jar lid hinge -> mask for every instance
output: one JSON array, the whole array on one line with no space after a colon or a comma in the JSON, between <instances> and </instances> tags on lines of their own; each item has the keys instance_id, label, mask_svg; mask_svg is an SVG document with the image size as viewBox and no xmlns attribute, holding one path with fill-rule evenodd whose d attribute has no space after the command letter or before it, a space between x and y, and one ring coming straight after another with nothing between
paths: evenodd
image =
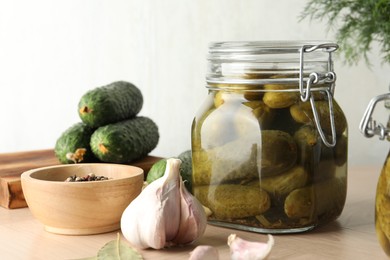
<instances>
[{"instance_id":1,"label":"jar lid hinge","mask_svg":"<svg viewBox=\"0 0 390 260\"><path fill-rule=\"evenodd\" d=\"M313 113L314 119L317 129L324 144L328 147L334 147L336 144L336 137L334 117L333 108L333 98L335 86L336 76L335 72L333 71L332 54L338 48L338 44L328 43L323 44L315 45L303 45L300 51L299 83L300 96L302 102L306 102L310 99L311 106ZM331 131L331 141L329 142L326 137L322 128L315 104L315 100L311 94L311 85L320 83L321 82L331 83L330 84L329 88L325 90L328 97L329 107L329 111ZM310 52L314 51L319 49L328 52L329 56L328 61L328 67L329 71L326 73L322 73L314 72L310 73L308 80L306 82L306 87L304 87L304 54Z\"/></svg>"},{"instance_id":2,"label":"jar lid hinge","mask_svg":"<svg viewBox=\"0 0 390 260\"><path fill-rule=\"evenodd\" d=\"M372 115L376 104L381 101L383 101L390 100L390 93L386 93L375 97L371 99L364 114L359 126L360 131L362 132L365 137L373 137L374 135L378 135L380 140L384 140L386 137L390 136L390 129L389 129L382 124L380 122L378 125L376 121L372 119Z\"/></svg>"}]
</instances>

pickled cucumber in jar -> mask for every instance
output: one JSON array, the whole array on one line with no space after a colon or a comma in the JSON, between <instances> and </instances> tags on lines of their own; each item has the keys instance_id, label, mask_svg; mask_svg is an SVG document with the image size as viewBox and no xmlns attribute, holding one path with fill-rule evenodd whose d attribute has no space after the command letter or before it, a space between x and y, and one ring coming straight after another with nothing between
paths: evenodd
<instances>
[{"instance_id":1,"label":"pickled cucumber in jar","mask_svg":"<svg viewBox=\"0 0 390 260\"><path fill-rule=\"evenodd\" d=\"M303 165L307 163L312 161L314 156L319 153L319 151L321 148L321 140L318 133L314 127L309 125L304 125L298 129L294 134L294 136L293 136L298 148L298 158L299 162Z\"/></svg>"},{"instance_id":2,"label":"pickled cucumber in jar","mask_svg":"<svg viewBox=\"0 0 390 260\"><path fill-rule=\"evenodd\" d=\"M328 180L310 185L303 188L300 188L293 191L285 198L284 208L286 215L290 218L309 218L314 216L319 217L323 215L329 215L332 221L335 217L333 211L341 213L341 211L344 206L346 195L346 178L333 178Z\"/></svg>"},{"instance_id":3,"label":"pickled cucumber in jar","mask_svg":"<svg viewBox=\"0 0 390 260\"><path fill-rule=\"evenodd\" d=\"M290 107L290 111L291 115L296 121L300 123L305 124L309 123L315 126L313 113L311 103L309 102L298 102ZM318 114L320 123L323 130L326 134L331 134L331 126L329 105L329 101L322 101L320 100L315 102L315 106ZM339 136L343 134L347 127L346 119L339 105L334 101L333 106L334 118L336 135Z\"/></svg>"},{"instance_id":4,"label":"pickled cucumber in jar","mask_svg":"<svg viewBox=\"0 0 390 260\"><path fill-rule=\"evenodd\" d=\"M291 169L286 171L279 175L271 177L265 177L260 179L259 184L260 188L266 191L270 194L277 196L282 196L286 195L292 191L299 188L303 187L308 183L309 177L307 171L301 166L296 166Z\"/></svg>"},{"instance_id":5,"label":"pickled cucumber in jar","mask_svg":"<svg viewBox=\"0 0 390 260\"><path fill-rule=\"evenodd\" d=\"M213 218L214 217L221 220L243 218L261 214L269 209L270 205L270 199L268 193L254 186L248 186L229 184L223 184L221 185L217 185L199 186L194 188L194 194L202 204L211 210Z\"/></svg>"},{"instance_id":6,"label":"pickled cucumber in jar","mask_svg":"<svg viewBox=\"0 0 390 260\"><path fill-rule=\"evenodd\" d=\"M294 135L294 140L296 141L298 148L298 159L299 163L311 171L311 181L314 183L323 181L335 177L337 172L339 171L338 167L343 166L346 161L346 139L343 135L339 137L339 141L334 148L328 147L324 145L317 131L313 126L306 124L296 131Z\"/></svg>"},{"instance_id":7,"label":"pickled cucumber in jar","mask_svg":"<svg viewBox=\"0 0 390 260\"><path fill-rule=\"evenodd\" d=\"M222 90L218 90L215 95L214 102L215 107L217 108L225 102L225 100L228 100L229 98L229 94L234 93L232 94L238 93L242 95L245 100L250 101L261 101L263 96L263 93L254 91L255 92L249 91L244 91L246 90L238 91L232 91Z\"/></svg>"},{"instance_id":8,"label":"pickled cucumber in jar","mask_svg":"<svg viewBox=\"0 0 390 260\"><path fill-rule=\"evenodd\" d=\"M270 176L274 176L289 169L295 165L298 155L297 150L297 146L292 136L285 132L277 130L265 130L261 132L262 143L261 152L261 157L259 165L261 165L261 176L265 177Z\"/></svg>"},{"instance_id":9,"label":"pickled cucumber in jar","mask_svg":"<svg viewBox=\"0 0 390 260\"><path fill-rule=\"evenodd\" d=\"M268 85L264 85L264 89L267 90L275 90L273 91L266 91L263 97L263 102L268 106L271 108L277 109L282 108L287 108L296 103L299 99L299 93L295 91L289 92L291 91L286 91L292 88L290 86L278 85L274 84L266 84Z\"/></svg>"},{"instance_id":10,"label":"pickled cucumber in jar","mask_svg":"<svg viewBox=\"0 0 390 260\"><path fill-rule=\"evenodd\" d=\"M250 132L239 139L211 149L205 149L193 150L193 162L198 166L194 169L193 182L197 185L202 185L223 183L236 182L234 183L249 182L262 176L264 177L277 175L291 168L295 165L297 157L297 148L295 142L291 136L284 132L276 130L267 130L261 131L257 130L256 132Z\"/></svg>"}]
</instances>

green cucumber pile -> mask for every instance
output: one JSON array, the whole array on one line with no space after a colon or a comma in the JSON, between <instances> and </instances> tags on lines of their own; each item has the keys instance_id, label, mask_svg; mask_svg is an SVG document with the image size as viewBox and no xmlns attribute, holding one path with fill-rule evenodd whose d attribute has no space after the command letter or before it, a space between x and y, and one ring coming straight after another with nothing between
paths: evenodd
<instances>
[{"instance_id":1,"label":"green cucumber pile","mask_svg":"<svg viewBox=\"0 0 390 260\"><path fill-rule=\"evenodd\" d=\"M118 81L104 86L98 87L89 91L82 96L78 105L78 111L81 121L66 129L57 140L55 146L55 155L62 164L79 163L103 162L128 164L145 156L151 152L157 145L159 140L159 134L157 125L148 117L138 115L143 105L143 97L141 91L134 85L128 82L122 81Z\"/></svg>"}]
</instances>

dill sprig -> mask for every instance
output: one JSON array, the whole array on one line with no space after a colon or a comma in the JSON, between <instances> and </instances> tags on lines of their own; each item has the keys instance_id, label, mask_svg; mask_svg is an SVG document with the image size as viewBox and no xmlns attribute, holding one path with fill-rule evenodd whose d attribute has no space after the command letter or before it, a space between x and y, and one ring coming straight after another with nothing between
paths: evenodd
<instances>
[{"instance_id":1,"label":"dill sprig","mask_svg":"<svg viewBox=\"0 0 390 260\"><path fill-rule=\"evenodd\" d=\"M379 43L382 61L386 63L390 63L390 0L309 0L300 16L300 20L307 18L311 20L327 20L328 30L336 29L336 40L340 47L340 51L342 52L346 62L351 65L356 64L363 57L368 65L370 65L368 54L371 50L372 44L375 41Z\"/></svg>"}]
</instances>

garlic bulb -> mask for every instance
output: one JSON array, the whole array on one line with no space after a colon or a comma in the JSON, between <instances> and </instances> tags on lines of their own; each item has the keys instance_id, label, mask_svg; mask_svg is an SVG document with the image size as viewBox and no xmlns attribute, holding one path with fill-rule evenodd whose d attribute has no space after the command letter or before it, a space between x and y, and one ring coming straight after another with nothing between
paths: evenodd
<instances>
[{"instance_id":1,"label":"garlic bulb","mask_svg":"<svg viewBox=\"0 0 390 260\"><path fill-rule=\"evenodd\" d=\"M269 255L274 244L274 240L272 235L268 235L268 243L257 242L253 242L245 240L240 238L235 234L231 234L228 238L228 244L230 248L231 260L259 260L266 259Z\"/></svg>"},{"instance_id":2,"label":"garlic bulb","mask_svg":"<svg viewBox=\"0 0 390 260\"><path fill-rule=\"evenodd\" d=\"M203 208L199 201L186 190L180 176L179 170L181 162L179 159L168 159L165 172L163 176L146 186L138 197L132 201L122 214L121 223L121 229L124 236L131 244L139 248L150 248L159 249L168 246L191 243L202 235L205 230L207 221L205 213Z\"/></svg>"},{"instance_id":3,"label":"garlic bulb","mask_svg":"<svg viewBox=\"0 0 390 260\"><path fill-rule=\"evenodd\" d=\"M190 252L190 256L188 260L217 260L219 259L219 255L218 250L214 247L206 245L199 245L201 246L197 246L194 250Z\"/></svg>"}]
</instances>

